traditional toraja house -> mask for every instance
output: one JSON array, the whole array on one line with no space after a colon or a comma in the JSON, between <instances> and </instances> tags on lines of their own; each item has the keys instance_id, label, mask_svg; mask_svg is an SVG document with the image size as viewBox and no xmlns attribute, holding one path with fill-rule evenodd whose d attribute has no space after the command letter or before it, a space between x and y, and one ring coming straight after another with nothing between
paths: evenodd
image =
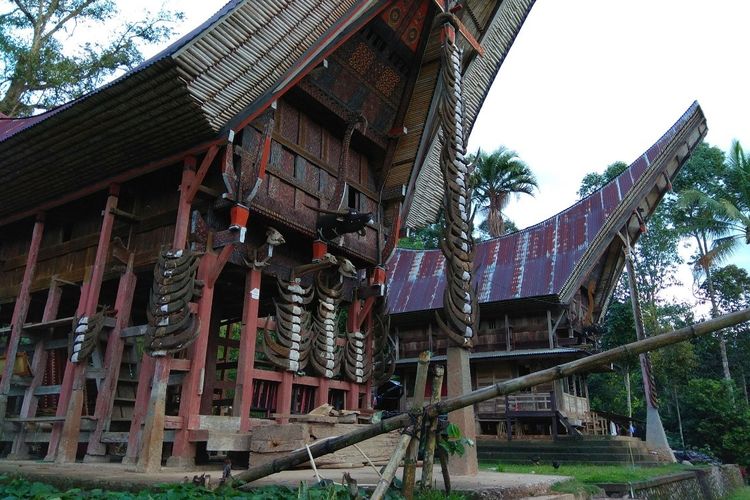
<instances>
[{"instance_id":1,"label":"traditional toraja house","mask_svg":"<svg viewBox=\"0 0 750 500\"><path fill-rule=\"evenodd\" d=\"M384 266L404 223L419 224L440 205L440 166L448 177L457 236L448 244L465 259L466 191L463 145L491 83L531 7L532 0L477 1L283 1L233 0L199 28L125 76L90 94L50 112L30 118L0 120L0 320L6 359L0 383L0 422L12 457L40 456L63 463L82 457L96 461L119 455L142 470L155 470L166 457L169 465L193 464L198 448L247 451L249 431L264 417L282 424L324 403L367 412L372 386L388 378L393 369L384 314ZM459 340L472 337L474 315L445 318Z\"/></svg>"},{"instance_id":2,"label":"traditional toraja house","mask_svg":"<svg viewBox=\"0 0 750 500\"><path fill-rule=\"evenodd\" d=\"M476 389L588 355L598 322L603 317L617 281L626 263L629 248L646 229L648 221L685 161L707 131L705 119L699 105L695 102L662 137L613 181L569 208L536 225L508 235L476 244L473 282L481 312L481 320L471 356L471 385ZM398 248L387 262L388 309L398 354L397 372L403 377L407 391L411 388L418 354L426 349L437 354L432 360L443 361L449 341L441 332L433 312L442 308L447 281L446 260L439 250L418 251ZM590 410L585 377L577 376L537 386L527 392L481 403L475 410L479 433L509 436L591 433L608 434L610 430L606 420ZM649 408L657 406L651 387ZM445 376L450 380L455 374L448 371Z\"/></svg>"}]
</instances>

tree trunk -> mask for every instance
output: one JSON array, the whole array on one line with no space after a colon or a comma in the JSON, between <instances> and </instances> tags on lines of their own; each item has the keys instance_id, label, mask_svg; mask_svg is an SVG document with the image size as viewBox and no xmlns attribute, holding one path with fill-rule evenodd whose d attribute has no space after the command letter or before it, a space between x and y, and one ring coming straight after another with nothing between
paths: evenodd
<instances>
[{"instance_id":1,"label":"tree trunk","mask_svg":"<svg viewBox=\"0 0 750 500\"><path fill-rule=\"evenodd\" d=\"M673 386L673 392L675 403L678 422L679 431L683 450L686 449L684 436L679 403L676 386Z\"/></svg>"},{"instance_id":2,"label":"tree trunk","mask_svg":"<svg viewBox=\"0 0 750 500\"><path fill-rule=\"evenodd\" d=\"M715 318L719 316L719 312L716 300L715 291L713 284L710 266L707 262L704 265L704 270L706 274L707 284L712 310L712 317ZM727 351L726 342L723 331L719 331L718 334L720 349L720 353L724 378L727 380L731 380Z\"/></svg>"}]
</instances>

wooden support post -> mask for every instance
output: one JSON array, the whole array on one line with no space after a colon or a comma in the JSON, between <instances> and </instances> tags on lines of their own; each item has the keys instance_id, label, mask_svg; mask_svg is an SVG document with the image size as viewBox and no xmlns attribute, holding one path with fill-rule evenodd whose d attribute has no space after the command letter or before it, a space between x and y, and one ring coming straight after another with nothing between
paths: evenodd
<instances>
[{"instance_id":1,"label":"wooden support post","mask_svg":"<svg viewBox=\"0 0 750 500\"><path fill-rule=\"evenodd\" d=\"M555 347L555 341L552 320L552 314L550 310L547 310L547 320L548 332L549 348L552 349Z\"/></svg>"},{"instance_id":2,"label":"wooden support post","mask_svg":"<svg viewBox=\"0 0 750 500\"><path fill-rule=\"evenodd\" d=\"M42 384L49 352L45 348L45 334L42 334L36 344L32 361L31 369L33 375L32 382L26 390L19 415L22 419L36 416L38 404L38 397L33 392ZM52 279L50 285L42 318L43 323L56 319L62 294L62 289L56 280ZM9 459L25 459L29 457L28 448L25 442L26 432L26 426L21 426L15 435Z\"/></svg>"},{"instance_id":3,"label":"wooden support post","mask_svg":"<svg viewBox=\"0 0 750 500\"><path fill-rule=\"evenodd\" d=\"M437 441L438 423L438 418L431 418L428 423L422 471L421 485L422 489L432 489L435 450ZM440 401L442 389L444 373L444 366L435 364L432 385L431 405Z\"/></svg>"},{"instance_id":4,"label":"wooden support post","mask_svg":"<svg viewBox=\"0 0 750 500\"><path fill-rule=\"evenodd\" d=\"M137 459L137 471L142 472L156 472L160 471L163 442L167 386L170 370L170 358L165 358L154 359L154 366L147 411L139 445L139 453Z\"/></svg>"},{"instance_id":5,"label":"wooden support post","mask_svg":"<svg viewBox=\"0 0 750 500\"><path fill-rule=\"evenodd\" d=\"M652 369L648 353L641 353L639 357L643 379L647 413L646 443L649 449L656 451L669 461L677 462L669 445L658 410ZM636 278L636 272L631 249L629 245L629 239L625 240L625 256L635 327L638 340L644 340L646 337Z\"/></svg>"},{"instance_id":6,"label":"wooden support post","mask_svg":"<svg viewBox=\"0 0 750 500\"><path fill-rule=\"evenodd\" d=\"M5 352L6 360L0 383L0 428L6 416L8 400L15 361L19 343L28 312L30 301L30 287L34 276L44 228L44 217L40 213L35 221L20 290L15 302L11 322L11 332Z\"/></svg>"},{"instance_id":7,"label":"wooden support post","mask_svg":"<svg viewBox=\"0 0 750 500\"><path fill-rule=\"evenodd\" d=\"M402 479L404 497L408 499L413 498L414 487L416 476L416 463L420 439L422 420L422 409L424 405L424 398L431 354L428 350L420 354L417 368L413 401L410 413L416 416L414 431L414 438L410 441L404 461L404 467Z\"/></svg>"},{"instance_id":8,"label":"wooden support post","mask_svg":"<svg viewBox=\"0 0 750 500\"><path fill-rule=\"evenodd\" d=\"M509 319L507 314L504 315L505 323L506 348L506 352L511 350L511 328L509 323Z\"/></svg>"},{"instance_id":9,"label":"wooden support post","mask_svg":"<svg viewBox=\"0 0 750 500\"><path fill-rule=\"evenodd\" d=\"M240 416L240 432L245 433L250 430L250 410L252 405L253 389L253 374L258 325L258 312L262 275L261 269L250 269L246 275L243 303L242 324L238 362L237 381L233 405L233 416Z\"/></svg>"},{"instance_id":10,"label":"wooden support post","mask_svg":"<svg viewBox=\"0 0 750 500\"><path fill-rule=\"evenodd\" d=\"M166 405L166 393L170 371L171 355L155 358L144 353L139 378L134 414L128 440L128 449L123 462L130 464L137 462L138 470L151 472L159 470L161 463L161 455L164 433L164 413ZM195 172L196 161L194 157L186 157L184 160L172 247L177 250L185 248L189 231L191 204L191 187L196 183ZM139 432L142 418L144 422L143 432ZM148 387L148 379L152 379L150 393Z\"/></svg>"},{"instance_id":11,"label":"wooden support post","mask_svg":"<svg viewBox=\"0 0 750 500\"><path fill-rule=\"evenodd\" d=\"M182 419L182 428L176 430L172 453L167 462L168 467L188 467L194 465L196 448L195 443L190 441L189 434L191 427L197 427L197 420L199 416L201 399L205 374L205 365L208 340L211 331L211 319L215 281L223 265L216 253L207 253L202 257L198 272L198 279L203 280L205 284L202 295L198 305L198 317L200 321L200 327L198 337L189 349L189 357L191 361L190 370L186 374L182 384L179 409L179 415ZM232 247L225 247L222 252L227 249Z\"/></svg>"},{"instance_id":12,"label":"wooden support post","mask_svg":"<svg viewBox=\"0 0 750 500\"><path fill-rule=\"evenodd\" d=\"M96 427L90 437L84 462L100 462L106 459L106 445L101 440L103 433L109 429L113 405L117 390L124 346L124 340L120 337L120 333L129 323L132 303L136 282L136 276L133 271L134 254L130 253L126 271L120 278L115 304L116 316L116 323L109 335L104 358L104 365L106 372L97 396L94 415L96 420Z\"/></svg>"},{"instance_id":13,"label":"wooden support post","mask_svg":"<svg viewBox=\"0 0 750 500\"><path fill-rule=\"evenodd\" d=\"M55 461L59 464L74 462L76 457L84 397L85 381L85 373L88 362L84 361L76 363L72 370L72 385L58 450ZM108 256L112 231L115 219L114 211L117 207L119 192L119 185L111 185L103 215L103 219L97 249L82 313L85 316L90 316L96 313L102 283ZM74 364L68 359L66 367L67 374L67 365Z\"/></svg>"},{"instance_id":14,"label":"wooden support post","mask_svg":"<svg viewBox=\"0 0 750 500\"><path fill-rule=\"evenodd\" d=\"M316 397L315 406L318 407L328 403L329 383L329 379L322 376L319 380L319 385L316 392Z\"/></svg>"},{"instance_id":15,"label":"wooden support post","mask_svg":"<svg viewBox=\"0 0 750 500\"><path fill-rule=\"evenodd\" d=\"M277 423L281 424L285 424L289 422L289 418L288 417L291 412L293 383L293 373L285 370L282 374L282 378L277 395L277 411L280 416L277 420Z\"/></svg>"},{"instance_id":16,"label":"wooden support post","mask_svg":"<svg viewBox=\"0 0 750 500\"><path fill-rule=\"evenodd\" d=\"M144 354L139 367L138 382L136 393L136 403L134 409L128 436L128 442L125 456L123 459L123 465L135 465L138 458L138 452L141 447L141 430L147 411L147 407L151 386L151 381L154 377L155 365L155 358Z\"/></svg>"},{"instance_id":17,"label":"wooden support post","mask_svg":"<svg viewBox=\"0 0 750 500\"><path fill-rule=\"evenodd\" d=\"M216 372L217 353L220 339L220 332L222 315L221 310L221 302L214 304L211 316L205 358L203 383L199 413L201 415L213 415L213 408L214 388L216 384L217 377ZM230 332L228 330L225 335L230 336Z\"/></svg>"}]
</instances>

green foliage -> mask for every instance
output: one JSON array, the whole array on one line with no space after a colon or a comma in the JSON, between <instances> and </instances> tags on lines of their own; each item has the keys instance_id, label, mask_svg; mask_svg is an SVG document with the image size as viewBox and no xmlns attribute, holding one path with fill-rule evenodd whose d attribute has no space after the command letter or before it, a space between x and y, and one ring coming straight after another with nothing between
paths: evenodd
<instances>
[{"instance_id":1,"label":"green foliage","mask_svg":"<svg viewBox=\"0 0 750 500\"><path fill-rule=\"evenodd\" d=\"M681 471L689 467L678 464L670 464L646 467L625 465L596 465L574 464L561 464L558 470L550 464L530 465L522 464L509 464L499 463L495 470L499 472L522 473L530 473L548 475L560 475L569 476L582 483L590 485L601 483L624 483L645 480Z\"/></svg>"},{"instance_id":2,"label":"green foliage","mask_svg":"<svg viewBox=\"0 0 750 500\"><path fill-rule=\"evenodd\" d=\"M480 211L487 214L488 233L493 237L501 236L504 232L504 217L502 212L507 206L512 195L528 194L533 196L534 190L538 188L537 181L531 170L518 156L516 152L501 146L491 154L487 154L480 151L470 159L475 167L471 177L472 201L476 203Z\"/></svg>"},{"instance_id":3,"label":"green foliage","mask_svg":"<svg viewBox=\"0 0 750 500\"><path fill-rule=\"evenodd\" d=\"M411 230L409 237L401 238L398 242L398 247L403 248L419 250L430 249L437 249L442 235L444 223L444 219L441 213L438 219L435 223L417 229Z\"/></svg>"},{"instance_id":4,"label":"green foliage","mask_svg":"<svg viewBox=\"0 0 750 500\"><path fill-rule=\"evenodd\" d=\"M626 169L627 169L628 165L621 161L616 161L608 166L602 174L592 172L585 175L581 182L580 187L577 193L580 200L592 194L603 187L610 182Z\"/></svg>"},{"instance_id":5,"label":"green foliage","mask_svg":"<svg viewBox=\"0 0 750 500\"><path fill-rule=\"evenodd\" d=\"M437 444L446 451L450 455L454 455L463 456L467 446L473 446L475 445L474 441L463 436L459 427L453 423L449 423L446 430L447 432L447 439L440 439Z\"/></svg>"},{"instance_id":6,"label":"green foliage","mask_svg":"<svg viewBox=\"0 0 750 500\"><path fill-rule=\"evenodd\" d=\"M12 116L25 116L40 110L47 110L92 91L117 72L131 69L143 61L140 45L158 43L172 35L172 23L182 18L182 13L163 10L155 14L146 12L142 21L125 22L111 32L108 41L80 41L78 51L72 51L64 46L65 40L74 35L77 27L111 22L119 13L116 0L59 0L53 1L7 0L0 3L0 112Z\"/></svg>"},{"instance_id":7,"label":"green foliage","mask_svg":"<svg viewBox=\"0 0 750 500\"><path fill-rule=\"evenodd\" d=\"M706 450L722 459L726 463L750 464L750 411L743 398L738 397L739 393L731 381L707 379L691 379L682 394L683 407L690 409L683 414L683 423L686 444L690 447Z\"/></svg>"}]
</instances>

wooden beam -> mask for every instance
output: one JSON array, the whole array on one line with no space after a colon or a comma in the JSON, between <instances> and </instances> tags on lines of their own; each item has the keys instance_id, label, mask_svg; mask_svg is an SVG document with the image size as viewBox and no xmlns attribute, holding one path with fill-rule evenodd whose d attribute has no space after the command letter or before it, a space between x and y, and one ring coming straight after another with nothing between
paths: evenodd
<instances>
[{"instance_id":1,"label":"wooden beam","mask_svg":"<svg viewBox=\"0 0 750 500\"><path fill-rule=\"evenodd\" d=\"M200 166L196 172L194 177L187 188L186 201L188 204L192 204L197 193L200 188L211 165L219 150L219 145L212 145L205 154Z\"/></svg>"},{"instance_id":2,"label":"wooden beam","mask_svg":"<svg viewBox=\"0 0 750 500\"><path fill-rule=\"evenodd\" d=\"M253 388L253 378L256 342L258 323L258 313L262 274L261 270L252 268L246 274L243 302L243 306L238 363L237 382L234 395L234 400L232 408L233 416L240 418L240 432L248 432L250 428L250 409L252 404Z\"/></svg>"},{"instance_id":3,"label":"wooden beam","mask_svg":"<svg viewBox=\"0 0 750 500\"><path fill-rule=\"evenodd\" d=\"M36 269L38 255L41 244L44 227L44 217L40 213L35 221L20 290L15 303L11 321L11 332L5 354L6 362L0 382L0 428L7 412L8 395L11 385L11 379L23 327L25 323L30 303L30 285Z\"/></svg>"},{"instance_id":4,"label":"wooden beam","mask_svg":"<svg viewBox=\"0 0 750 500\"><path fill-rule=\"evenodd\" d=\"M75 462L80 434L81 414L83 408L87 360L74 364L68 359L66 367L66 374L73 378L70 387L69 398L63 406L65 411L65 420L62 427L59 445L55 459L56 463L61 464ZM82 296L79 305L79 316L92 316L96 312L109 251L115 216L111 210L117 207L119 192L119 185L111 185L104 212L98 246L91 274L91 279L88 284L86 294ZM60 398L60 402L64 401L64 392ZM63 379L63 388L67 386Z\"/></svg>"},{"instance_id":5,"label":"wooden beam","mask_svg":"<svg viewBox=\"0 0 750 500\"><path fill-rule=\"evenodd\" d=\"M26 390L24 396L19 417L24 418L35 417L38 405L38 390L43 382L48 354L45 344L45 337L41 335L35 346L31 369L33 374L33 380ZM53 320L57 315L62 294L62 290L57 281L51 280L46 302L41 322L47 322ZM22 426L16 433L9 458L16 459L25 459L29 457L28 448L25 441L26 427Z\"/></svg>"},{"instance_id":6,"label":"wooden beam","mask_svg":"<svg viewBox=\"0 0 750 500\"><path fill-rule=\"evenodd\" d=\"M121 276L116 297L115 308L117 312L116 323L109 335L106 348L104 360L105 375L98 392L95 407L96 428L90 435L86 455L83 460L98 462L106 459L106 446L101 440L104 432L108 430L121 366L124 341L120 334L125 325L129 322L132 303L137 278L133 271L133 264L134 256L131 252L125 273Z\"/></svg>"}]
</instances>

